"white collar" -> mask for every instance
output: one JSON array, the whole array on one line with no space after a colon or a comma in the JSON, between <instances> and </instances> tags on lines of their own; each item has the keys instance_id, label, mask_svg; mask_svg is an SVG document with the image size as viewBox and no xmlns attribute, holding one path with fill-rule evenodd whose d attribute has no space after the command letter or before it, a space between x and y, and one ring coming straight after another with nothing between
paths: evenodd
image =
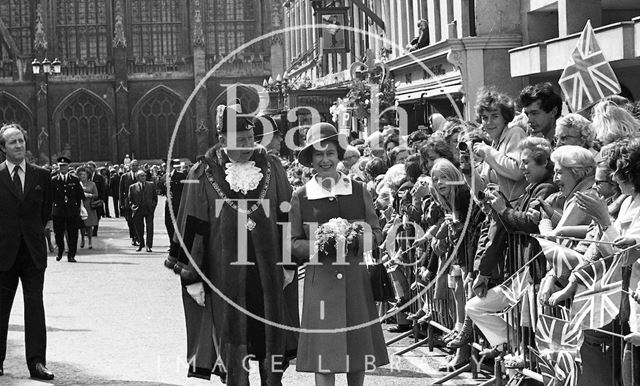
<instances>
[{"instance_id":1,"label":"white collar","mask_svg":"<svg viewBox=\"0 0 640 386\"><path fill-rule=\"evenodd\" d=\"M352 194L352 180L347 176L339 172L339 178L335 186L333 186L331 191L328 191L318 183L314 175L305 185L308 200L314 200L338 196L341 195L348 195Z\"/></svg>"},{"instance_id":2,"label":"white collar","mask_svg":"<svg viewBox=\"0 0 640 386\"><path fill-rule=\"evenodd\" d=\"M6 159L6 164L8 167L10 176L13 176L13 170L14 170L16 166L20 166L21 169L23 173L26 173L26 160L22 159L24 160L19 164L15 164L7 160Z\"/></svg>"}]
</instances>

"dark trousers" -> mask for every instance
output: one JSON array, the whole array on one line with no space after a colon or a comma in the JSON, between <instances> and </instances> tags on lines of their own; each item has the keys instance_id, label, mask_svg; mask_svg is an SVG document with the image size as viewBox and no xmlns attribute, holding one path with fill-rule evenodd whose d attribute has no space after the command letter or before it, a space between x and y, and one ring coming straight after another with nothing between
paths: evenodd
<instances>
[{"instance_id":1,"label":"dark trousers","mask_svg":"<svg viewBox=\"0 0 640 386\"><path fill-rule=\"evenodd\" d=\"M165 225L169 239L170 242L173 242L173 238L175 233L175 230L173 222L170 215L169 206L165 204L165 208L164 221ZM175 214L177 217L177 212Z\"/></svg>"},{"instance_id":2,"label":"dark trousers","mask_svg":"<svg viewBox=\"0 0 640 386\"><path fill-rule=\"evenodd\" d=\"M133 214L133 221L138 241L140 242L140 246L145 245L145 239L144 235L145 229L145 222L146 224L146 247L152 248L153 244L153 223L154 217L153 212L147 214L146 211L140 210Z\"/></svg>"},{"instance_id":3,"label":"dark trousers","mask_svg":"<svg viewBox=\"0 0 640 386\"><path fill-rule=\"evenodd\" d=\"M75 216L64 217L60 216L53 216L53 224L56 244L59 248L58 252L60 256L64 250L64 235L66 230L68 238L69 258L75 257L77 249L78 232L80 219Z\"/></svg>"},{"instance_id":4,"label":"dark trousers","mask_svg":"<svg viewBox=\"0 0 640 386\"><path fill-rule=\"evenodd\" d=\"M32 259L24 240L22 240L15 264L8 271L0 272L0 364L5 362L9 319L19 279L22 285L24 304L24 323L26 359L28 366L31 370L36 363L41 362L46 365L46 331L43 298L44 269L37 269Z\"/></svg>"},{"instance_id":5,"label":"dark trousers","mask_svg":"<svg viewBox=\"0 0 640 386\"><path fill-rule=\"evenodd\" d=\"M106 217L111 217L109 205L108 200L108 196L107 196L103 198L104 206L104 212Z\"/></svg>"},{"instance_id":6,"label":"dark trousers","mask_svg":"<svg viewBox=\"0 0 640 386\"><path fill-rule=\"evenodd\" d=\"M127 208L122 208L121 211L122 215L125 217L129 231L130 238L135 241L139 241L138 240L133 220L133 215L131 210Z\"/></svg>"},{"instance_id":7,"label":"dark trousers","mask_svg":"<svg viewBox=\"0 0 640 386\"><path fill-rule=\"evenodd\" d=\"M117 196L113 196L111 197L113 202L114 212L116 218L120 217L119 203L119 199Z\"/></svg>"}]
</instances>

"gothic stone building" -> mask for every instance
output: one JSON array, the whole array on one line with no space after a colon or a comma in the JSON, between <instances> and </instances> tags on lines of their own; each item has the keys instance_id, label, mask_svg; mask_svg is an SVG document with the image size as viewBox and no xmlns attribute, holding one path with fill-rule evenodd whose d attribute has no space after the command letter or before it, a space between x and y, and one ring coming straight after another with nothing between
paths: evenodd
<instances>
[{"instance_id":1,"label":"gothic stone building","mask_svg":"<svg viewBox=\"0 0 640 386\"><path fill-rule=\"evenodd\" d=\"M257 41L238 52L233 51L253 39L280 28L282 17L276 0L0 0L0 122L19 122L29 133L28 148L36 161L43 164L62 154L79 161L121 162L126 153L140 160L164 159L173 140L171 158L184 157L192 159L205 152L215 139L215 107L226 101L230 83L260 84L273 73L283 73L282 37L277 34ZM33 74L32 60L43 62L46 57L50 62L57 58L61 61L61 74ZM251 111L258 106L258 95L251 87L241 86L234 90ZM184 108L178 132L173 130ZM217 70L204 81L211 69L217 65ZM201 80L205 86L194 92Z\"/></svg>"}]
</instances>

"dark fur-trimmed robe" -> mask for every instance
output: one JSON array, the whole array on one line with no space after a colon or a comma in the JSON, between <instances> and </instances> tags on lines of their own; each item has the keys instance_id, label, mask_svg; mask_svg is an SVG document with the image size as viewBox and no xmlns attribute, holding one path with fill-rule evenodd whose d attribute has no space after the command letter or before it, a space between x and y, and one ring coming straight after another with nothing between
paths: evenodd
<instances>
[{"instance_id":1,"label":"dark fur-trimmed robe","mask_svg":"<svg viewBox=\"0 0 640 386\"><path fill-rule=\"evenodd\" d=\"M208 151L203 162L197 163L190 172L185 185L180 206L178 223L185 244L197 266L204 272L206 277L223 295L243 309L248 309L272 322L298 328L297 278L283 290L284 274L282 265L276 265L283 260L281 229L277 222L287 222L287 214L281 212L280 203L291 201L291 189L284 170L278 159L268 156L264 148L257 149L251 159L262 171L263 177L258 187L245 195L232 191L225 179L225 166L230 160L218 144ZM264 357L264 369L279 368L278 363L294 357L298 339L294 332L261 323L239 311L205 283L206 307L199 307L183 287L183 297L187 327L189 375L208 379L212 372L219 375L225 372L228 385L248 385L248 375L242 366L243 359L252 354ZM228 203L223 203L221 194L231 201L240 199L257 200L259 196L268 183L264 199L269 201L269 212L267 217L263 205L247 216L256 223L255 229L247 233L248 245L243 247L247 252L249 262L255 262L254 266L231 264L238 261L238 212ZM278 375L267 371L270 384L278 384ZM249 201L249 208L255 202ZM213 182L217 183L218 191Z\"/></svg>"}]
</instances>

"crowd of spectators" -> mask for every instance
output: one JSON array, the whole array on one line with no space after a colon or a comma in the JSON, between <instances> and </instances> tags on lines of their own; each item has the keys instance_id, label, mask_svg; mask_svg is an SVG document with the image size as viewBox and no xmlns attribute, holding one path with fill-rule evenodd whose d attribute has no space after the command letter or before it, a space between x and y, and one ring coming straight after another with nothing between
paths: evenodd
<instances>
[{"instance_id":1,"label":"crowd of spectators","mask_svg":"<svg viewBox=\"0 0 640 386\"><path fill-rule=\"evenodd\" d=\"M549 82L525 87L515 99L493 88L484 88L479 92L473 122L434 114L431 120L433 130L415 130L405 139L392 127L375 134L383 149L371 149L369 140L356 140L347 148L339 171L365 183L373 198L386 240L373 254L376 261L385 263L393 284L394 300L379 302L379 313L395 324L391 331L408 331L414 324L426 325L435 320L450 320L450 332L440 337L440 342L454 351L443 371L457 369L469 362L471 343L480 339L485 349L478 354L485 358L503 357L511 352L517 367L526 346L510 329L523 327L532 329L539 314L557 314L557 309L568 306L576 291L576 273L592 262L610 257L614 252L624 251L621 273L625 291L618 318L601 329L625 335L626 346L622 368L614 368L606 358L611 355L614 345L594 331L587 330L582 348L583 377L614 378L630 385L632 375L640 379L640 335L635 314L640 293L636 276L640 274L640 250L632 247L640 241L640 125L637 104L619 96L606 98L585 111L562 115L562 99ZM522 267L528 265L536 301L522 300L520 310L529 314L515 327L500 314L510 305L500 286ZM537 240L530 235L542 235L581 254L580 262L562 275L552 260L546 260ZM304 185L312 175L309 169L293 162L288 168L290 182L294 187ZM528 251L522 260L515 261L512 254L514 234L520 235L517 247Z\"/></svg>"}]
</instances>

